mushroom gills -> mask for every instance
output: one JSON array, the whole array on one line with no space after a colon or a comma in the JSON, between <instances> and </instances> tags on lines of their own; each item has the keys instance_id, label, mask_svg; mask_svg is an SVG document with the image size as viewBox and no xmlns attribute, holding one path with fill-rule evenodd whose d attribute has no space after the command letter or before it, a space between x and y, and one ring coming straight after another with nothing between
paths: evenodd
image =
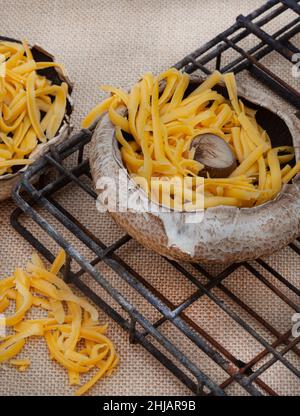
<instances>
[{"instance_id":1,"label":"mushroom gills","mask_svg":"<svg viewBox=\"0 0 300 416\"><path fill-rule=\"evenodd\" d=\"M207 176L207 173L212 178L226 178L233 172L237 165L236 158L229 145L221 138L212 134L205 134L201 135L197 135L192 141L191 148L195 148L194 159L204 165L204 169L199 172L198 176Z\"/></svg>"}]
</instances>

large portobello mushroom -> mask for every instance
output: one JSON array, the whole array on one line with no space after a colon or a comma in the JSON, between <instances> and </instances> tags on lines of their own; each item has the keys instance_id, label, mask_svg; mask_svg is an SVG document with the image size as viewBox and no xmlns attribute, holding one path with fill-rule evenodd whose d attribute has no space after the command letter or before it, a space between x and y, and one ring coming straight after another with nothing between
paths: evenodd
<instances>
[{"instance_id":1,"label":"large portobello mushroom","mask_svg":"<svg viewBox=\"0 0 300 416\"><path fill-rule=\"evenodd\" d=\"M29 159L33 162L46 153L50 145L58 144L65 140L69 136L71 129L70 121L73 105L71 98L72 88L72 84L66 75L57 67L51 67L43 69L37 71L38 74L46 77L54 85L61 85L64 81L68 86L68 93L65 113L61 124L55 136L46 142L38 144L33 152L29 155ZM0 202L11 197L11 194L15 186L29 165L14 168L14 172L0 175ZM54 57L38 45L30 46L30 48L33 58L37 62L55 62ZM0 36L0 42L12 42L20 44L20 41L10 38Z\"/></svg>"},{"instance_id":2,"label":"large portobello mushroom","mask_svg":"<svg viewBox=\"0 0 300 416\"><path fill-rule=\"evenodd\" d=\"M286 184L275 199L258 206L247 208L242 208L230 206L221 206L205 209L202 221L197 220L197 213L178 212L158 213L149 212L137 213L134 206L126 212L110 211L111 215L117 223L133 237L146 247L155 250L160 254L179 261L226 264L234 262L240 262L253 259L270 254L286 245L299 236L300 232L300 179L298 175L292 183ZM300 121L292 114L286 114L277 109L276 103L260 91L249 86L239 87L238 94L248 106L257 109L256 118L258 122L268 133L274 146L291 145L295 147L295 160L300 161ZM95 185L103 176L112 178L117 184L120 167L127 172L122 163L119 150L116 144L115 129L106 112L98 123L94 132L91 145L90 158L91 171ZM129 196L132 191L140 193L140 204L145 203L145 193L129 178ZM190 86L191 90L202 82L201 78L190 77ZM115 192L108 181L106 185L106 192ZM225 89L221 84L216 87L226 94Z\"/></svg>"}]
</instances>

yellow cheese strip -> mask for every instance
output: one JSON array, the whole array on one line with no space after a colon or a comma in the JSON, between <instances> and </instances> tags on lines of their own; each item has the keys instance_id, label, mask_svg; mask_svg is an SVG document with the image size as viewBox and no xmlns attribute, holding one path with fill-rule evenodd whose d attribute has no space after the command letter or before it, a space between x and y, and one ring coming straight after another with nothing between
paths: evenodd
<instances>
[{"instance_id":1,"label":"yellow cheese strip","mask_svg":"<svg viewBox=\"0 0 300 416\"><path fill-rule=\"evenodd\" d=\"M237 115L239 115L241 111L238 100L237 93L237 89L234 74L232 73L228 73L223 75L223 76L230 100L233 108Z\"/></svg>"},{"instance_id":2,"label":"yellow cheese strip","mask_svg":"<svg viewBox=\"0 0 300 416\"><path fill-rule=\"evenodd\" d=\"M31 287L35 289L36 292L43 295L44 296L57 300L62 300L58 291L54 285L46 281L32 277L31 282Z\"/></svg>"},{"instance_id":3,"label":"yellow cheese strip","mask_svg":"<svg viewBox=\"0 0 300 416\"><path fill-rule=\"evenodd\" d=\"M184 101L177 108L170 111L163 115L162 115L161 119L163 123L168 123L172 121L177 120L184 117L191 117L195 115L195 112L200 110L204 105L210 101L215 100L219 97L219 94L213 91L207 91L209 92L204 92L198 96L197 96L188 104L183 105Z\"/></svg>"},{"instance_id":4,"label":"yellow cheese strip","mask_svg":"<svg viewBox=\"0 0 300 416\"><path fill-rule=\"evenodd\" d=\"M265 187L267 177L266 164L264 159L262 156L258 159L259 175L259 183L258 188L262 191Z\"/></svg>"},{"instance_id":5,"label":"yellow cheese strip","mask_svg":"<svg viewBox=\"0 0 300 416\"><path fill-rule=\"evenodd\" d=\"M66 351L70 350L74 350L78 342L80 337L81 323L82 318L81 307L77 304L72 302L68 302L68 305L69 311L72 317L71 330L71 332L65 343L65 347Z\"/></svg>"},{"instance_id":6,"label":"yellow cheese strip","mask_svg":"<svg viewBox=\"0 0 300 416\"><path fill-rule=\"evenodd\" d=\"M10 70L8 67L8 62L7 60L5 69L6 77L10 80L12 80L17 82L23 85L26 82L24 82L23 78L14 71Z\"/></svg>"},{"instance_id":7,"label":"yellow cheese strip","mask_svg":"<svg viewBox=\"0 0 300 416\"><path fill-rule=\"evenodd\" d=\"M120 359L119 361L119 356L117 355L114 360L110 366L109 370L107 370L105 376L107 377L111 376L111 374L116 370L114 369L118 366ZM98 368L100 368L100 366L101 365L97 364Z\"/></svg>"},{"instance_id":8,"label":"yellow cheese strip","mask_svg":"<svg viewBox=\"0 0 300 416\"><path fill-rule=\"evenodd\" d=\"M130 165L134 172L136 172L139 168L143 167L144 163L142 159L138 159L132 152L127 151L127 149L123 147L121 150L122 159L129 165Z\"/></svg>"},{"instance_id":9,"label":"yellow cheese strip","mask_svg":"<svg viewBox=\"0 0 300 416\"><path fill-rule=\"evenodd\" d=\"M286 174L290 172L291 170L292 169L290 165L286 165L282 170L281 168L281 177L283 178Z\"/></svg>"},{"instance_id":10,"label":"yellow cheese strip","mask_svg":"<svg viewBox=\"0 0 300 416\"><path fill-rule=\"evenodd\" d=\"M9 107L10 113L10 117L6 120L8 124L14 122L24 111L26 114L27 108L27 104L26 93L21 92L22 99L21 97L14 105Z\"/></svg>"},{"instance_id":11,"label":"yellow cheese strip","mask_svg":"<svg viewBox=\"0 0 300 416\"><path fill-rule=\"evenodd\" d=\"M150 96L149 89L147 81L144 78L140 85L140 93L141 97L139 109L138 114L136 119L136 123L137 133L140 138L141 147L143 154L144 158L143 175L147 180L149 182L152 175L152 164L151 155L149 149L149 139L150 137L149 132L146 132L145 129L147 119L150 114Z\"/></svg>"},{"instance_id":12,"label":"yellow cheese strip","mask_svg":"<svg viewBox=\"0 0 300 416\"><path fill-rule=\"evenodd\" d=\"M206 105L211 101L216 101L219 105L224 99L225 98L216 92L211 90L207 90L198 95L194 97L192 97L191 102L189 97L182 101L179 107L182 111L186 110L186 112L187 116L193 114L193 112L198 111L204 110Z\"/></svg>"},{"instance_id":13,"label":"yellow cheese strip","mask_svg":"<svg viewBox=\"0 0 300 416\"><path fill-rule=\"evenodd\" d=\"M50 299L49 303L54 316L57 322L61 324L64 322L65 318L65 313L62 302L60 300Z\"/></svg>"},{"instance_id":14,"label":"yellow cheese strip","mask_svg":"<svg viewBox=\"0 0 300 416\"><path fill-rule=\"evenodd\" d=\"M15 151L18 156L26 156L31 153L32 153L35 148L37 147L38 143L37 137L35 132L33 128L31 127L21 142L19 146L20 147L15 147Z\"/></svg>"},{"instance_id":15,"label":"yellow cheese strip","mask_svg":"<svg viewBox=\"0 0 300 416\"><path fill-rule=\"evenodd\" d=\"M239 200L244 200L246 201L255 200L259 197L260 193L258 190L251 191L240 189L234 188L230 188L232 189L226 189L225 192L225 196L236 198Z\"/></svg>"},{"instance_id":16,"label":"yellow cheese strip","mask_svg":"<svg viewBox=\"0 0 300 416\"><path fill-rule=\"evenodd\" d=\"M222 138L226 141L227 141L227 139L226 135L223 131L222 129L213 127L201 127L197 126L194 130L194 135L200 134L204 134L209 133L216 135Z\"/></svg>"},{"instance_id":17,"label":"yellow cheese strip","mask_svg":"<svg viewBox=\"0 0 300 416\"><path fill-rule=\"evenodd\" d=\"M11 276L0 280L0 290L3 291L11 288L14 287L15 283L15 276Z\"/></svg>"},{"instance_id":18,"label":"yellow cheese strip","mask_svg":"<svg viewBox=\"0 0 300 416\"><path fill-rule=\"evenodd\" d=\"M24 53L24 49L22 47L22 49L20 48L17 52L10 57L6 62L6 70L11 68L15 67L18 62L22 57Z\"/></svg>"},{"instance_id":19,"label":"yellow cheese strip","mask_svg":"<svg viewBox=\"0 0 300 416\"><path fill-rule=\"evenodd\" d=\"M0 363L6 361L15 356L20 352L23 347L25 343L25 340L23 339L19 339L21 340L16 341L12 344L10 344L7 348L3 347L6 341L0 344Z\"/></svg>"},{"instance_id":20,"label":"yellow cheese strip","mask_svg":"<svg viewBox=\"0 0 300 416\"><path fill-rule=\"evenodd\" d=\"M35 61L34 60L30 60L25 63L21 65L17 66L19 67L14 68L14 74L17 74L22 76L28 72L31 72L36 70L37 69L37 65Z\"/></svg>"},{"instance_id":21,"label":"yellow cheese strip","mask_svg":"<svg viewBox=\"0 0 300 416\"><path fill-rule=\"evenodd\" d=\"M5 341L0 344L0 363L7 360L18 354L23 347L25 343L26 338L33 336L41 336L44 332L43 328L41 324L36 323L31 325L29 329L25 331L17 333L17 334L10 337Z\"/></svg>"},{"instance_id":22,"label":"yellow cheese strip","mask_svg":"<svg viewBox=\"0 0 300 416\"><path fill-rule=\"evenodd\" d=\"M8 50L9 51L13 53L15 53L21 49L24 50L24 46L14 42L2 41L0 45L0 52L3 53Z\"/></svg>"},{"instance_id":23,"label":"yellow cheese strip","mask_svg":"<svg viewBox=\"0 0 300 416\"><path fill-rule=\"evenodd\" d=\"M190 94L190 96L194 96L199 94L206 90L210 89L212 88L222 80L222 75L219 71L215 71L208 77L207 77L205 81Z\"/></svg>"},{"instance_id":24,"label":"yellow cheese strip","mask_svg":"<svg viewBox=\"0 0 300 416\"><path fill-rule=\"evenodd\" d=\"M55 274L57 274L65 264L66 260L66 254L64 250L60 250L59 254L58 254L53 263L50 269L50 273ZM40 264L36 264L36 266L40 267L44 267Z\"/></svg>"},{"instance_id":25,"label":"yellow cheese strip","mask_svg":"<svg viewBox=\"0 0 300 416\"><path fill-rule=\"evenodd\" d=\"M10 299L16 300L17 298L17 293L18 293L17 291L13 289L9 289L6 293L7 298ZM15 285L11 286L14 287L14 286Z\"/></svg>"},{"instance_id":26,"label":"yellow cheese strip","mask_svg":"<svg viewBox=\"0 0 300 416\"><path fill-rule=\"evenodd\" d=\"M204 199L204 207L205 209L214 207L222 205L227 206L239 206L239 201L237 198L227 197L223 197L215 196L209 197L205 196Z\"/></svg>"},{"instance_id":27,"label":"yellow cheese strip","mask_svg":"<svg viewBox=\"0 0 300 416\"><path fill-rule=\"evenodd\" d=\"M45 112L46 114L49 110L51 106L52 105L39 98L36 99L37 105L39 110Z\"/></svg>"},{"instance_id":28,"label":"yellow cheese strip","mask_svg":"<svg viewBox=\"0 0 300 416\"><path fill-rule=\"evenodd\" d=\"M142 147L142 142L144 138L144 136L146 124L147 119L150 114L149 97L147 82L143 79L140 83L139 94L140 95L140 99L138 105L138 110L136 114L136 118L135 123L136 133L139 138L138 142L140 142ZM145 151L147 150L145 146Z\"/></svg>"},{"instance_id":29,"label":"yellow cheese strip","mask_svg":"<svg viewBox=\"0 0 300 416\"><path fill-rule=\"evenodd\" d=\"M186 74L181 74L180 77L180 79L176 87L171 100L170 103L170 105L168 109L169 111L173 108L177 107L181 102L183 98L185 92L189 84L189 76Z\"/></svg>"},{"instance_id":30,"label":"yellow cheese strip","mask_svg":"<svg viewBox=\"0 0 300 416\"><path fill-rule=\"evenodd\" d=\"M41 127L40 122L39 111L36 104L35 97L35 78L36 76L34 72L33 72L28 76L27 80L26 85L27 92L26 90L27 102L27 110L33 127L35 131L37 136L42 142L46 142L46 138L44 133Z\"/></svg>"},{"instance_id":31,"label":"yellow cheese strip","mask_svg":"<svg viewBox=\"0 0 300 416\"><path fill-rule=\"evenodd\" d=\"M242 175L265 153L267 149L265 144L260 146L259 146L254 150L253 150L247 158L234 170L230 176L230 177L234 177Z\"/></svg>"},{"instance_id":32,"label":"yellow cheese strip","mask_svg":"<svg viewBox=\"0 0 300 416\"><path fill-rule=\"evenodd\" d=\"M69 383L71 386L74 385L79 385L80 383L80 373L77 372L72 370L68 370L69 382Z\"/></svg>"},{"instance_id":33,"label":"yellow cheese strip","mask_svg":"<svg viewBox=\"0 0 300 416\"><path fill-rule=\"evenodd\" d=\"M53 115L54 107L51 105L48 111L45 115L41 121L41 127L43 131L46 131L52 121L53 117Z\"/></svg>"},{"instance_id":34,"label":"yellow cheese strip","mask_svg":"<svg viewBox=\"0 0 300 416\"><path fill-rule=\"evenodd\" d=\"M6 86L10 93L11 93L12 99L10 102L9 107L10 110L22 99L26 97L26 92L23 86L18 89L8 83L7 84Z\"/></svg>"},{"instance_id":35,"label":"yellow cheese strip","mask_svg":"<svg viewBox=\"0 0 300 416\"><path fill-rule=\"evenodd\" d=\"M90 367L78 364L77 364L73 361L67 359L63 353L58 349L57 344L55 341L54 337L50 332L46 332L45 335L45 339L47 343L47 345L51 354L55 359L57 361L64 367L69 370L78 372L83 373L90 371Z\"/></svg>"},{"instance_id":36,"label":"yellow cheese strip","mask_svg":"<svg viewBox=\"0 0 300 416\"><path fill-rule=\"evenodd\" d=\"M233 127L235 128L231 128L232 135L234 147L236 152L237 160L238 158L239 163L243 163L242 162L244 159L243 151L240 136L241 132L239 127Z\"/></svg>"},{"instance_id":37,"label":"yellow cheese strip","mask_svg":"<svg viewBox=\"0 0 300 416\"><path fill-rule=\"evenodd\" d=\"M5 134L0 132L0 139L4 142L7 147L9 151L13 151L14 149L14 144L12 139Z\"/></svg>"},{"instance_id":38,"label":"yellow cheese strip","mask_svg":"<svg viewBox=\"0 0 300 416\"><path fill-rule=\"evenodd\" d=\"M52 113L52 122L51 124L47 126L46 135L48 139L50 139L54 137L59 129L64 117L64 110L66 106L67 97L67 93L68 87L66 83L62 83L55 97L55 99L52 105L53 108Z\"/></svg>"},{"instance_id":39,"label":"yellow cheese strip","mask_svg":"<svg viewBox=\"0 0 300 416\"><path fill-rule=\"evenodd\" d=\"M140 138L138 137L136 125L136 120L140 99L140 84L136 84L132 89L129 95L128 104L128 119L130 131L133 136L138 143L140 142Z\"/></svg>"},{"instance_id":40,"label":"yellow cheese strip","mask_svg":"<svg viewBox=\"0 0 300 416\"><path fill-rule=\"evenodd\" d=\"M244 136L244 140L247 142L247 146L250 152L252 152L257 146L256 144L252 142L249 136L244 128L242 126L242 131Z\"/></svg>"},{"instance_id":41,"label":"yellow cheese strip","mask_svg":"<svg viewBox=\"0 0 300 416\"><path fill-rule=\"evenodd\" d=\"M69 291L71 294L71 291L68 285L61 279L53 273L51 271L47 271L46 269L35 264L29 263L28 263L27 267L27 271L31 273L32 274L34 278L36 278L47 281L54 285L58 288L62 290ZM54 270L58 268L58 267L61 263L61 260L64 256L59 253L56 260L55 259L54 266L53 265Z\"/></svg>"},{"instance_id":42,"label":"yellow cheese strip","mask_svg":"<svg viewBox=\"0 0 300 416\"><path fill-rule=\"evenodd\" d=\"M20 124L25 116L25 112L24 111L19 114L18 117L13 125L9 125L4 122L2 115L2 108L0 108L0 128L3 133L9 133L17 129Z\"/></svg>"},{"instance_id":43,"label":"yellow cheese strip","mask_svg":"<svg viewBox=\"0 0 300 416\"><path fill-rule=\"evenodd\" d=\"M293 147L289 146L281 146L276 148L278 150L278 158L280 162L280 164L284 164L290 162L295 156L295 152ZM285 155L280 155L279 153L288 153Z\"/></svg>"},{"instance_id":44,"label":"yellow cheese strip","mask_svg":"<svg viewBox=\"0 0 300 416\"><path fill-rule=\"evenodd\" d=\"M216 117L214 113L214 112L209 109L209 110L204 111L187 121L191 124L190 129L191 129L196 126L200 123L204 126L213 125L215 125L216 121ZM189 127L187 126L182 126L185 127ZM187 133L191 134L190 132Z\"/></svg>"},{"instance_id":45,"label":"yellow cheese strip","mask_svg":"<svg viewBox=\"0 0 300 416\"><path fill-rule=\"evenodd\" d=\"M1 298L0 301L0 313L2 313L7 309L10 304L9 300L5 295L2 300Z\"/></svg>"},{"instance_id":46,"label":"yellow cheese strip","mask_svg":"<svg viewBox=\"0 0 300 416\"><path fill-rule=\"evenodd\" d=\"M238 115L238 120L239 120L242 126L246 131L247 134L252 142L255 143L256 146L259 146L266 143L261 139L261 138L258 133L249 119L244 113L240 113L239 117Z\"/></svg>"},{"instance_id":47,"label":"yellow cheese strip","mask_svg":"<svg viewBox=\"0 0 300 416\"><path fill-rule=\"evenodd\" d=\"M177 122L173 123L168 123L170 124L166 125L167 133L169 137L173 135L179 134L180 135L185 135L192 136L193 134L193 127L190 125L183 124L180 122ZM197 123L196 116L195 119L192 119L191 124L196 123Z\"/></svg>"},{"instance_id":48,"label":"yellow cheese strip","mask_svg":"<svg viewBox=\"0 0 300 416\"><path fill-rule=\"evenodd\" d=\"M179 162L179 163L181 167L186 168L190 171L193 172L197 175L204 167L205 166L196 160L184 159Z\"/></svg>"},{"instance_id":49,"label":"yellow cheese strip","mask_svg":"<svg viewBox=\"0 0 300 416\"><path fill-rule=\"evenodd\" d=\"M31 163L32 163L32 161L27 159L13 159L11 160L0 160L0 168L5 167L10 167L20 165L27 165Z\"/></svg>"},{"instance_id":50,"label":"yellow cheese strip","mask_svg":"<svg viewBox=\"0 0 300 416\"><path fill-rule=\"evenodd\" d=\"M300 171L300 161L298 161L294 167L283 177L282 182L286 184L286 183L290 182L295 175L297 175Z\"/></svg>"},{"instance_id":51,"label":"yellow cheese strip","mask_svg":"<svg viewBox=\"0 0 300 416\"><path fill-rule=\"evenodd\" d=\"M204 186L205 190L209 190L211 191L214 189L212 188L221 187L224 189L222 190L229 189L242 189L251 192L253 192L257 190L255 186L251 184L243 183L232 184L223 182L224 183L220 182L218 178L211 179L207 179L205 178L204 182Z\"/></svg>"},{"instance_id":52,"label":"yellow cheese strip","mask_svg":"<svg viewBox=\"0 0 300 416\"><path fill-rule=\"evenodd\" d=\"M36 62L36 69L39 70L45 69L47 68L56 67L60 69L63 74L65 73L64 69L62 65L56 62Z\"/></svg>"},{"instance_id":53,"label":"yellow cheese strip","mask_svg":"<svg viewBox=\"0 0 300 416\"><path fill-rule=\"evenodd\" d=\"M88 128L106 111L107 111L110 106L115 99L114 97L109 97L109 98L105 100L95 107L93 109L84 119L81 124L82 128Z\"/></svg>"},{"instance_id":54,"label":"yellow cheese strip","mask_svg":"<svg viewBox=\"0 0 300 416\"><path fill-rule=\"evenodd\" d=\"M100 89L101 88L104 91L109 92L121 99L126 106L128 105L128 94L124 91L121 89L115 88L111 86L107 85L101 85Z\"/></svg>"},{"instance_id":55,"label":"yellow cheese strip","mask_svg":"<svg viewBox=\"0 0 300 416\"><path fill-rule=\"evenodd\" d=\"M271 149L268 153L267 158L270 170L272 186L272 190L275 196L280 190L282 185L281 176L281 172L280 163L278 157L278 150L276 149Z\"/></svg>"},{"instance_id":56,"label":"yellow cheese strip","mask_svg":"<svg viewBox=\"0 0 300 416\"><path fill-rule=\"evenodd\" d=\"M33 56L27 40L23 39L22 41L22 45L23 47L28 60L30 61L33 60Z\"/></svg>"},{"instance_id":57,"label":"yellow cheese strip","mask_svg":"<svg viewBox=\"0 0 300 416\"><path fill-rule=\"evenodd\" d=\"M87 366L93 366L100 362L106 357L109 352L109 348L107 345L103 344L96 344L92 343L91 346L90 352L89 354L90 358L80 352L80 353L71 350L67 351L66 350L65 356L73 361L77 362L81 362L83 364Z\"/></svg>"},{"instance_id":58,"label":"yellow cheese strip","mask_svg":"<svg viewBox=\"0 0 300 416\"><path fill-rule=\"evenodd\" d=\"M44 309L49 311L52 310L52 309L49 302L46 299L38 297L39 296L33 296L32 299L32 305L36 307L40 307Z\"/></svg>"},{"instance_id":59,"label":"yellow cheese strip","mask_svg":"<svg viewBox=\"0 0 300 416\"><path fill-rule=\"evenodd\" d=\"M20 125L20 128L16 130L14 135L13 136L14 150L16 150L20 145L27 134L31 126L31 124L30 120L28 116L25 116L23 121Z\"/></svg>"},{"instance_id":60,"label":"yellow cheese strip","mask_svg":"<svg viewBox=\"0 0 300 416\"><path fill-rule=\"evenodd\" d=\"M42 283L35 280L32 283L36 288L42 291L47 295L47 291L55 299L63 301L63 300L71 302L77 303L84 309L91 314L92 320L97 321L98 317L98 313L96 309L83 298L74 295L71 291L68 285L61 279L56 276L52 273L38 267L32 264L28 264L27 269L29 271L41 279L46 279ZM60 290L56 290L53 284L55 284Z\"/></svg>"},{"instance_id":61,"label":"yellow cheese strip","mask_svg":"<svg viewBox=\"0 0 300 416\"><path fill-rule=\"evenodd\" d=\"M5 159L10 159L12 156L12 152L8 150L4 149L0 149L0 158Z\"/></svg>"},{"instance_id":62,"label":"yellow cheese strip","mask_svg":"<svg viewBox=\"0 0 300 416\"><path fill-rule=\"evenodd\" d=\"M59 91L61 87L57 85L46 84L46 86L44 87L39 88L35 90L36 97L40 97L44 99L45 99L45 96L55 96ZM35 78L37 79L36 76Z\"/></svg>"},{"instance_id":63,"label":"yellow cheese strip","mask_svg":"<svg viewBox=\"0 0 300 416\"><path fill-rule=\"evenodd\" d=\"M169 100L173 93L178 79L178 72L173 70L174 69L170 69L158 77L158 82L162 81L162 80L166 79L166 85L158 101L158 105L161 106L166 102ZM152 93L153 85L153 79L150 78L151 80L150 85L148 80L149 89ZM149 80L149 75L148 74L148 78Z\"/></svg>"},{"instance_id":64,"label":"yellow cheese strip","mask_svg":"<svg viewBox=\"0 0 300 416\"><path fill-rule=\"evenodd\" d=\"M11 365L19 367L23 367L27 368L30 364L30 360L28 359L11 359L9 362Z\"/></svg>"},{"instance_id":65,"label":"yellow cheese strip","mask_svg":"<svg viewBox=\"0 0 300 416\"><path fill-rule=\"evenodd\" d=\"M132 148L125 139L120 128L121 127L116 127L116 131L115 134L116 138L120 144L121 144L123 148L125 148L128 153L133 155L134 157L134 150Z\"/></svg>"},{"instance_id":66,"label":"yellow cheese strip","mask_svg":"<svg viewBox=\"0 0 300 416\"><path fill-rule=\"evenodd\" d=\"M179 173L183 174L184 173L184 169L183 168L180 164L180 158L176 152L176 148L174 152L166 139L165 148L166 155L170 162L173 163L174 167L176 167Z\"/></svg>"},{"instance_id":67,"label":"yellow cheese strip","mask_svg":"<svg viewBox=\"0 0 300 416\"><path fill-rule=\"evenodd\" d=\"M16 147L16 143L18 143L19 144L22 139L23 126L23 122L21 122L19 126L17 128L13 134L13 138L14 148Z\"/></svg>"},{"instance_id":68,"label":"yellow cheese strip","mask_svg":"<svg viewBox=\"0 0 300 416\"><path fill-rule=\"evenodd\" d=\"M32 257L31 255L31 260L32 264L41 268L45 268L44 262L43 261L40 256L39 256L37 252L33 252ZM60 253L59 254L60 256ZM54 262L55 264L55 261Z\"/></svg>"},{"instance_id":69,"label":"yellow cheese strip","mask_svg":"<svg viewBox=\"0 0 300 416\"><path fill-rule=\"evenodd\" d=\"M113 363L115 359L115 350L114 346L109 339L105 339L109 347L110 351L110 355L98 373L88 382L79 389L76 391L75 395L79 396L82 395L88 390L106 373ZM84 333L84 329L82 332Z\"/></svg>"},{"instance_id":70,"label":"yellow cheese strip","mask_svg":"<svg viewBox=\"0 0 300 416\"><path fill-rule=\"evenodd\" d=\"M128 120L124 117L120 115L116 109L120 105L119 101L115 98L113 98L113 100L110 105L109 108L108 112L111 122L115 125L119 127L124 131L128 133L130 133L130 128Z\"/></svg>"},{"instance_id":71,"label":"yellow cheese strip","mask_svg":"<svg viewBox=\"0 0 300 416\"><path fill-rule=\"evenodd\" d=\"M43 88L47 86L47 79L44 77L37 76L35 81L35 85L36 89L38 89ZM50 97L47 96L46 98L49 99ZM51 99L50 100L49 104L50 102L51 104Z\"/></svg>"},{"instance_id":72,"label":"yellow cheese strip","mask_svg":"<svg viewBox=\"0 0 300 416\"><path fill-rule=\"evenodd\" d=\"M158 97L158 82L156 82L153 87L152 104L151 111L152 115L153 129L154 151L155 157L156 160L165 161L166 159L164 150L162 133L161 128L161 122L159 114Z\"/></svg>"},{"instance_id":73,"label":"yellow cheese strip","mask_svg":"<svg viewBox=\"0 0 300 416\"><path fill-rule=\"evenodd\" d=\"M292 154L282 155L278 155L278 159L280 163L280 164L284 164L289 162L293 160L294 158L294 153L290 153ZM279 150L280 152L280 149Z\"/></svg>"},{"instance_id":74,"label":"yellow cheese strip","mask_svg":"<svg viewBox=\"0 0 300 416\"><path fill-rule=\"evenodd\" d=\"M32 304L32 296L30 292L24 283L25 277L24 272L20 269L16 269L15 273L16 285L17 290L21 296L22 298L22 303L13 316L6 317L6 325L8 326L12 326L16 324L22 320L25 314L30 308Z\"/></svg>"},{"instance_id":75,"label":"yellow cheese strip","mask_svg":"<svg viewBox=\"0 0 300 416\"><path fill-rule=\"evenodd\" d=\"M230 105L225 104L222 109L220 113L218 114L215 122L212 126L212 127L217 128L221 128L229 121L232 116L232 111L229 106Z\"/></svg>"}]
</instances>

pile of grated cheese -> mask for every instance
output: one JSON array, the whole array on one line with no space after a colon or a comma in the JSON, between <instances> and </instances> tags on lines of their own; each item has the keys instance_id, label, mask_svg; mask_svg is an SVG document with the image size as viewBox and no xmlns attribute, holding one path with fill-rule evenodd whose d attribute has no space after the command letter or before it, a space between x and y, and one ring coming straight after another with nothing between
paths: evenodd
<instances>
[{"instance_id":1,"label":"pile of grated cheese","mask_svg":"<svg viewBox=\"0 0 300 416\"><path fill-rule=\"evenodd\" d=\"M44 337L50 353L50 358L64 367L68 372L70 385L80 385L80 374L96 369L97 371L88 382L80 387L75 394L82 395L104 376L109 376L117 365L119 361L114 345L105 335L108 325L100 325L98 321L98 312L85 298L75 295L70 288L58 275L61 268L65 263L65 253L62 249L48 271L40 257L35 252L25 270L18 267L12 275L0 281L0 313L5 316L0 321L0 329L10 328L14 333L0 338L0 363L7 362L16 367L21 371L25 371L30 364L30 359L18 359L14 358L21 352L28 339L34 337ZM26 315L34 307L43 309L48 316L41 319L27 319ZM13 305L16 312L12 315L4 315Z\"/></svg>"},{"instance_id":2,"label":"pile of grated cheese","mask_svg":"<svg viewBox=\"0 0 300 416\"><path fill-rule=\"evenodd\" d=\"M0 162L0 176L5 174L14 173L18 167L32 163L29 156L35 150L39 143L44 143L54 137L58 131L65 115L68 91L68 85L64 82L60 85L55 85L44 76L40 75L37 71L52 67L58 67L62 70L61 66L54 62L36 62L26 41L21 43L1 41L0 46Z\"/></svg>"}]
</instances>

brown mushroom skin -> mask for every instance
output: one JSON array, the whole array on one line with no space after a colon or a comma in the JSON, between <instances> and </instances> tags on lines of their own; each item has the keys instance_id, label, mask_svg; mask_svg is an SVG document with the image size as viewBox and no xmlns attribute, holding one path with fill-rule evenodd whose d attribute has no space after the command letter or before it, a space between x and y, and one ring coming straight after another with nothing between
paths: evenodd
<instances>
[{"instance_id":1,"label":"brown mushroom skin","mask_svg":"<svg viewBox=\"0 0 300 416\"><path fill-rule=\"evenodd\" d=\"M300 235L300 175L291 184L287 184L276 199L261 205L250 208L245 208L222 206L205 209L203 220L192 227L186 222L187 216L190 220L190 213L180 213L176 228L179 234L193 241L193 250L187 250L181 244L182 238L169 239L168 227L165 221L165 216L150 212L137 213L129 211L125 212L115 211L110 213L116 222L134 238L148 249L154 250L159 254L178 261L197 262L204 264L227 264L252 260L262 256L267 256L287 245ZM109 176L113 178L111 192L115 192L114 183L118 183L121 157L118 149L115 145L115 129L106 113L99 122L92 136L90 151L90 163L93 180L95 185L101 176ZM278 102L248 84L239 87L239 96L257 108L266 124L259 123L268 131L270 121L284 124L287 136L292 141L285 143L294 145L296 153L296 161L300 160L300 120L291 112L287 113L277 109L269 119L266 115L273 109L278 108ZM196 87L203 80L198 77L193 77ZM171 218L175 214L170 212ZM133 190L139 191L137 187ZM98 193L102 191L96 189Z\"/></svg>"},{"instance_id":2,"label":"brown mushroom skin","mask_svg":"<svg viewBox=\"0 0 300 416\"><path fill-rule=\"evenodd\" d=\"M234 171L237 165L236 158L229 145L221 138L212 134L204 134L195 136L191 143L191 149L195 148L194 160L195 160L201 163L205 166L197 175L206 177L208 175L212 178L226 178Z\"/></svg>"}]
</instances>

